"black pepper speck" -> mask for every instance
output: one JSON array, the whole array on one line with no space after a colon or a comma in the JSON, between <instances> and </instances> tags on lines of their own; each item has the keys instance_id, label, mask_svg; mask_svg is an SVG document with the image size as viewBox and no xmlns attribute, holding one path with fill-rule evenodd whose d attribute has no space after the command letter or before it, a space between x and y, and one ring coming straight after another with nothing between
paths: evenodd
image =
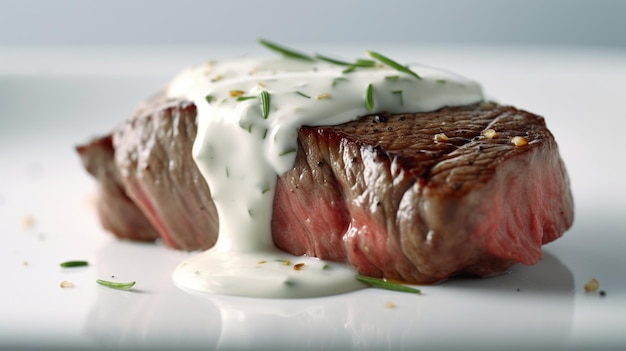
<instances>
[{"instance_id":1,"label":"black pepper speck","mask_svg":"<svg viewBox=\"0 0 626 351\"><path fill-rule=\"evenodd\" d=\"M388 120L388 116L384 115L376 115L375 118L376 121L381 122L387 122Z\"/></svg>"}]
</instances>

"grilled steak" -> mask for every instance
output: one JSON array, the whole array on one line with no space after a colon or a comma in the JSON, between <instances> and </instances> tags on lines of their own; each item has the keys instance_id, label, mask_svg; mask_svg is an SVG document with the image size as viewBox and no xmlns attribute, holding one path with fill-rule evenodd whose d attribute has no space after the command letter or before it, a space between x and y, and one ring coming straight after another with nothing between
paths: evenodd
<instances>
[{"instance_id":1,"label":"grilled steak","mask_svg":"<svg viewBox=\"0 0 626 351\"><path fill-rule=\"evenodd\" d=\"M343 125L324 127L302 127L299 132L296 161L292 169L278 178L273 208L272 231L275 245L289 253L347 262L363 274L419 283L435 282L457 274L480 276L501 272L517 262L530 265L542 259L541 245L556 239L571 226L573 219L573 201L565 168L560 158L557 145L543 118L509 106L485 104L446 108L428 113L380 114L365 116ZM191 149L196 133L196 107L188 101L161 101L142 111L108 135L77 148L85 167L100 182L99 216L104 227L123 239L151 240L160 236L167 245L184 250L207 249L216 242L218 220L209 189L191 157ZM524 137L518 146L510 141L515 136Z\"/></svg>"}]
</instances>

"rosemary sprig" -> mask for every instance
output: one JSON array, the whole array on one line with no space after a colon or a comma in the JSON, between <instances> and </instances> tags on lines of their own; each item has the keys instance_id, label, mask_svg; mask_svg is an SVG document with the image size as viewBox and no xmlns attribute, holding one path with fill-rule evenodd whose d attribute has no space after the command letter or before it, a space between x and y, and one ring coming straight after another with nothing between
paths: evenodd
<instances>
[{"instance_id":1,"label":"rosemary sprig","mask_svg":"<svg viewBox=\"0 0 626 351\"><path fill-rule=\"evenodd\" d=\"M330 63L342 66L349 66L353 64L351 63L335 59L325 56L319 54L315 54L314 57L317 59Z\"/></svg>"},{"instance_id":2,"label":"rosemary sprig","mask_svg":"<svg viewBox=\"0 0 626 351\"><path fill-rule=\"evenodd\" d=\"M375 61L367 59L358 59L354 62L342 61L318 54L315 54L314 58L334 64L342 66L348 66L342 73L348 73L358 68L362 68L373 67L377 64Z\"/></svg>"},{"instance_id":3,"label":"rosemary sprig","mask_svg":"<svg viewBox=\"0 0 626 351\"><path fill-rule=\"evenodd\" d=\"M308 61L314 60L309 56L298 52L280 45L268 41L264 39L259 39L258 42L269 49L279 53L286 57L303 60Z\"/></svg>"},{"instance_id":4,"label":"rosemary sprig","mask_svg":"<svg viewBox=\"0 0 626 351\"><path fill-rule=\"evenodd\" d=\"M277 156L284 156L297 151L296 150L295 148L294 148L290 148L292 149L288 149L278 154L280 155Z\"/></svg>"},{"instance_id":5,"label":"rosemary sprig","mask_svg":"<svg viewBox=\"0 0 626 351\"><path fill-rule=\"evenodd\" d=\"M88 262L87 261L79 260L76 260L72 261L68 261L60 263L60 267L64 268L77 267L88 266Z\"/></svg>"},{"instance_id":6,"label":"rosemary sprig","mask_svg":"<svg viewBox=\"0 0 626 351\"><path fill-rule=\"evenodd\" d=\"M257 98L257 96L238 96L236 99L236 101L244 101Z\"/></svg>"},{"instance_id":7,"label":"rosemary sprig","mask_svg":"<svg viewBox=\"0 0 626 351\"><path fill-rule=\"evenodd\" d=\"M303 97L310 99L311 97L299 91L295 91L295 93Z\"/></svg>"},{"instance_id":8,"label":"rosemary sprig","mask_svg":"<svg viewBox=\"0 0 626 351\"><path fill-rule=\"evenodd\" d=\"M358 67L374 67L376 66L376 62L372 60L366 59L357 59L355 63L352 65L356 65Z\"/></svg>"},{"instance_id":9,"label":"rosemary sprig","mask_svg":"<svg viewBox=\"0 0 626 351\"><path fill-rule=\"evenodd\" d=\"M135 281L127 282L114 282L98 279L97 278L96 282L101 285L111 288L119 290L128 290L135 285Z\"/></svg>"},{"instance_id":10,"label":"rosemary sprig","mask_svg":"<svg viewBox=\"0 0 626 351\"><path fill-rule=\"evenodd\" d=\"M373 51L367 51L368 55L388 66L397 70L397 71L411 75L418 79L422 78L416 73L408 68L385 56Z\"/></svg>"},{"instance_id":11,"label":"rosemary sprig","mask_svg":"<svg viewBox=\"0 0 626 351\"><path fill-rule=\"evenodd\" d=\"M357 275L356 279L361 282L369 285L375 287L395 291L412 293L421 294L421 290L395 283L390 282L383 279L377 278L361 275Z\"/></svg>"},{"instance_id":12,"label":"rosemary sprig","mask_svg":"<svg viewBox=\"0 0 626 351\"><path fill-rule=\"evenodd\" d=\"M348 79L343 77L336 77L338 78L334 78L332 83L332 87L334 87L340 83L340 82L344 81L348 81Z\"/></svg>"},{"instance_id":13,"label":"rosemary sprig","mask_svg":"<svg viewBox=\"0 0 626 351\"><path fill-rule=\"evenodd\" d=\"M358 68L369 68L374 67L376 66L376 62L372 60L366 59L357 59L355 63L350 64L346 69L341 72L344 73L349 73L353 71Z\"/></svg>"},{"instance_id":14,"label":"rosemary sprig","mask_svg":"<svg viewBox=\"0 0 626 351\"><path fill-rule=\"evenodd\" d=\"M372 111L374 107L373 92L373 86L370 82L367 87L365 97L365 105L368 111Z\"/></svg>"},{"instance_id":15,"label":"rosemary sprig","mask_svg":"<svg viewBox=\"0 0 626 351\"><path fill-rule=\"evenodd\" d=\"M252 131L252 123L247 123L243 121L240 120L239 123L240 128L241 128L249 132L250 134Z\"/></svg>"},{"instance_id":16,"label":"rosemary sprig","mask_svg":"<svg viewBox=\"0 0 626 351\"><path fill-rule=\"evenodd\" d=\"M264 90L260 94L262 113L263 119L267 119L269 115L270 109L270 96L268 92Z\"/></svg>"}]
</instances>

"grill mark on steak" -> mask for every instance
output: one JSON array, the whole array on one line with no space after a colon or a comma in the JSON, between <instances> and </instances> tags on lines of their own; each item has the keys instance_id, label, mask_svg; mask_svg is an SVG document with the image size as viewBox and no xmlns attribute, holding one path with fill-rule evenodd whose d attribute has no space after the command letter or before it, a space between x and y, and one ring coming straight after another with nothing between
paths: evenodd
<instances>
[{"instance_id":1,"label":"grill mark on steak","mask_svg":"<svg viewBox=\"0 0 626 351\"><path fill-rule=\"evenodd\" d=\"M275 245L289 253L350 262L360 273L419 283L435 282L456 274L483 276L503 271L516 262L533 265L541 258L541 245L558 238L573 222L573 204L568 179L555 142L541 117L507 106L486 104L442 109L431 113L375 114L337 126L300 128L297 155L293 169L278 177L273 208L272 229ZM193 103L160 100L157 105L123 124L113 132L112 152L116 157L100 158L94 143L78 148L84 161L93 159L90 172L111 190L100 202L116 198L132 200L156 228L167 245L185 250L206 249L215 243L218 225L217 214L208 188L191 157L191 147L196 134L196 111ZM118 169L119 176L108 179L93 168ZM515 147L509 139L520 134L528 138L528 145ZM496 129L497 137L490 139L481 136L486 129ZM133 231L120 234L118 229L116 236L133 237ZM447 140L434 139L438 133L445 133Z\"/></svg>"}]
</instances>

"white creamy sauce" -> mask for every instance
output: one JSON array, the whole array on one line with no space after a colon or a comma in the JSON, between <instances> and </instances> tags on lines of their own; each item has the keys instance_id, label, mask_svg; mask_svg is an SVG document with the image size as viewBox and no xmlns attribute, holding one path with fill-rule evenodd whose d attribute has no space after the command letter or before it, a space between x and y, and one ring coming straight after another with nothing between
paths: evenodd
<instances>
[{"instance_id":1,"label":"white creamy sauce","mask_svg":"<svg viewBox=\"0 0 626 351\"><path fill-rule=\"evenodd\" d=\"M431 111L447 106L472 104L483 100L481 87L477 83L452 73L423 66L409 66L421 79L381 64L371 68L360 68L344 74L345 67L318 60L308 61L286 58L263 60L245 58L226 62L212 63L187 69L179 74L168 87L167 94L171 97L184 97L194 102L198 110L198 132L193 148L193 156L212 193L219 217L219 237L214 247L181 263L172 276L176 285L188 291L259 297L311 297L341 293L364 287L354 277L356 273L348 266L306 257L295 257L276 249L271 236L271 219L276 177L291 169L295 161L298 129L303 125L314 126L342 124L367 114L385 111L393 113ZM267 91L269 111L265 115L260 95ZM373 106L366 106L366 91L371 83Z\"/></svg>"}]
</instances>

